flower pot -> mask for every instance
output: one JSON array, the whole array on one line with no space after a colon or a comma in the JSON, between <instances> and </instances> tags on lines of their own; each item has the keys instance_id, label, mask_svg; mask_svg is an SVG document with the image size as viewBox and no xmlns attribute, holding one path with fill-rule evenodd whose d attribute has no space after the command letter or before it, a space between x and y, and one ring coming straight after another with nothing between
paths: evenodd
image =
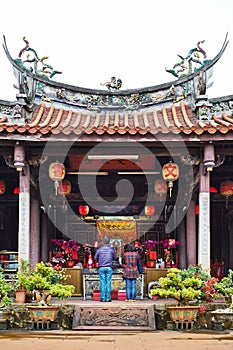
<instances>
[{"instance_id":1,"label":"flower pot","mask_svg":"<svg viewBox=\"0 0 233 350\"><path fill-rule=\"evenodd\" d=\"M55 321L59 309L59 305L43 306L32 305L28 305L27 308L30 314L30 316L31 320L36 322L40 321L44 322L51 321Z\"/></svg>"},{"instance_id":2,"label":"flower pot","mask_svg":"<svg viewBox=\"0 0 233 350\"><path fill-rule=\"evenodd\" d=\"M19 290L15 292L15 299L16 303L23 304L26 302L26 290Z\"/></svg>"},{"instance_id":3,"label":"flower pot","mask_svg":"<svg viewBox=\"0 0 233 350\"><path fill-rule=\"evenodd\" d=\"M192 306L186 305L188 306L167 306L166 308L169 313L171 320L175 322L189 322L196 321L197 316L199 308L199 306Z\"/></svg>"}]
</instances>

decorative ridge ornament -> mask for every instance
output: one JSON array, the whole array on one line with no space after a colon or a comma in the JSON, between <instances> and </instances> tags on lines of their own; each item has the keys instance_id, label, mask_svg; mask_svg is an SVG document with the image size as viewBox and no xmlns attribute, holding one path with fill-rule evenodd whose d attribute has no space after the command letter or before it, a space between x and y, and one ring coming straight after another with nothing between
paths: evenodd
<instances>
[{"instance_id":1,"label":"decorative ridge ornament","mask_svg":"<svg viewBox=\"0 0 233 350\"><path fill-rule=\"evenodd\" d=\"M171 162L167 162L169 163L164 164L162 171L162 175L164 180L168 182L169 193L170 197L171 197L173 185L173 182L177 180L179 176L179 169L178 165L170 161Z\"/></svg>"},{"instance_id":2,"label":"decorative ridge ornament","mask_svg":"<svg viewBox=\"0 0 233 350\"><path fill-rule=\"evenodd\" d=\"M50 80L43 74L36 75L32 70L26 69L22 62L22 58L13 59L10 54L6 44L5 36L3 36L4 40L3 47L7 56L13 67L15 75L21 85L21 89L25 89L24 82L26 82L26 89L29 89L29 98L25 97L27 108L32 99L34 92L37 98L49 102L55 102L69 104L82 108L98 111L102 109L115 109L134 110L142 107L155 105L170 100L178 101L178 100L191 92L187 88L192 80L200 75L200 69L210 70L213 65L220 59L228 44L227 34L223 44L218 54L203 67L205 68L199 68L197 71L176 80L153 86L142 88L123 90L118 91L116 88L120 85L113 83L113 90L110 83L108 91L78 87ZM24 49L27 54L28 50L32 57L33 52L27 43ZM22 94L26 93L22 90ZM52 72L50 67L50 72Z\"/></svg>"},{"instance_id":3,"label":"decorative ridge ornament","mask_svg":"<svg viewBox=\"0 0 233 350\"><path fill-rule=\"evenodd\" d=\"M29 43L25 36L24 35L23 40L26 44L20 51L16 60L19 64L23 66L26 70L28 70L36 75L38 75L48 79L48 78L52 78L55 74L60 74L63 72L55 70L54 70L52 66L44 62L49 58L48 56L44 56L40 58L37 53L33 48L31 48ZM27 65L24 64L29 64L29 68Z\"/></svg>"},{"instance_id":4,"label":"decorative ridge ornament","mask_svg":"<svg viewBox=\"0 0 233 350\"><path fill-rule=\"evenodd\" d=\"M121 88L122 84L122 80L118 78L117 80L115 76L111 77L111 80L107 82L102 84L103 83L99 84L102 86L106 86L108 89L109 90L119 90Z\"/></svg>"}]
</instances>

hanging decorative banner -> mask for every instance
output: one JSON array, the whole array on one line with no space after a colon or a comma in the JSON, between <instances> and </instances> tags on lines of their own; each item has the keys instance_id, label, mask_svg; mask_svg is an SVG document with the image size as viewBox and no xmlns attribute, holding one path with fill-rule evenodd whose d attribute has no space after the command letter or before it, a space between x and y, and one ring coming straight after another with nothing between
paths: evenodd
<instances>
[{"instance_id":1,"label":"hanging decorative banner","mask_svg":"<svg viewBox=\"0 0 233 350\"><path fill-rule=\"evenodd\" d=\"M168 189L166 181L163 180L163 179L159 179L155 181L154 186L154 190L156 194L159 194L160 201L162 200L163 194L164 196L167 192L167 188Z\"/></svg>"},{"instance_id":2,"label":"hanging decorative banner","mask_svg":"<svg viewBox=\"0 0 233 350\"><path fill-rule=\"evenodd\" d=\"M71 182L67 180L61 180L63 181L59 184L58 191L59 194L66 195L70 193L71 191Z\"/></svg>"},{"instance_id":3,"label":"hanging decorative banner","mask_svg":"<svg viewBox=\"0 0 233 350\"><path fill-rule=\"evenodd\" d=\"M227 180L223 182L220 185L220 191L221 195L222 195L226 197L226 209L228 206L229 197L233 195L233 181L229 180Z\"/></svg>"},{"instance_id":4,"label":"hanging decorative banner","mask_svg":"<svg viewBox=\"0 0 233 350\"><path fill-rule=\"evenodd\" d=\"M127 243L134 241L136 238L136 221L134 220L97 220L97 231L98 229L97 240L101 241L104 236L108 236L113 240L121 240L124 244Z\"/></svg>"},{"instance_id":5,"label":"hanging decorative banner","mask_svg":"<svg viewBox=\"0 0 233 350\"><path fill-rule=\"evenodd\" d=\"M0 180L0 195L3 195L4 194L6 189L6 185L4 180Z\"/></svg>"},{"instance_id":6,"label":"hanging decorative banner","mask_svg":"<svg viewBox=\"0 0 233 350\"><path fill-rule=\"evenodd\" d=\"M162 171L162 175L164 180L168 182L169 192L171 198L171 196L173 186L173 182L177 180L179 176L179 169L178 165L170 161L171 162L167 162L169 163L164 164Z\"/></svg>"},{"instance_id":7,"label":"hanging decorative banner","mask_svg":"<svg viewBox=\"0 0 233 350\"><path fill-rule=\"evenodd\" d=\"M49 166L49 175L50 179L54 181L55 192L57 196L57 193L59 185L59 181L61 181L64 179L65 175L65 166L57 161L52 163Z\"/></svg>"}]
</instances>

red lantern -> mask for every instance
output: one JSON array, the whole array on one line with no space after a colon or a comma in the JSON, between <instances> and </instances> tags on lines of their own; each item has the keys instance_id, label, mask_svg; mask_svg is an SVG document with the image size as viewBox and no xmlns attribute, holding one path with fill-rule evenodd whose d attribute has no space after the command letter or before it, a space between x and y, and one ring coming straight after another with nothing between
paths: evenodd
<instances>
[{"instance_id":1,"label":"red lantern","mask_svg":"<svg viewBox=\"0 0 233 350\"><path fill-rule=\"evenodd\" d=\"M20 192L20 188L19 187L15 187L13 193L15 194L19 194Z\"/></svg>"},{"instance_id":2,"label":"red lantern","mask_svg":"<svg viewBox=\"0 0 233 350\"><path fill-rule=\"evenodd\" d=\"M147 206L145 206L145 215L148 216L153 216L155 213L155 207L151 205Z\"/></svg>"},{"instance_id":3,"label":"red lantern","mask_svg":"<svg viewBox=\"0 0 233 350\"><path fill-rule=\"evenodd\" d=\"M69 194L71 191L71 185L70 181L66 180L63 180L60 184L58 188L59 195L60 194L66 195Z\"/></svg>"},{"instance_id":4,"label":"red lantern","mask_svg":"<svg viewBox=\"0 0 233 350\"><path fill-rule=\"evenodd\" d=\"M220 193L224 196L226 197L226 207L227 209L229 197L232 195L233 195L233 181L228 180L223 182L220 185Z\"/></svg>"},{"instance_id":5,"label":"red lantern","mask_svg":"<svg viewBox=\"0 0 233 350\"><path fill-rule=\"evenodd\" d=\"M179 176L179 169L178 165L170 161L171 162L167 162L169 163L164 164L162 171L162 175L164 180L168 182L168 186L170 191L170 198L172 192L173 182L177 180Z\"/></svg>"},{"instance_id":6,"label":"red lantern","mask_svg":"<svg viewBox=\"0 0 233 350\"><path fill-rule=\"evenodd\" d=\"M4 180L0 180L0 195L4 194L6 189L5 181Z\"/></svg>"},{"instance_id":7,"label":"red lantern","mask_svg":"<svg viewBox=\"0 0 233 350\"><path fill-rule=\"evenodd\" d=\"M167 193L167 185L166 181L162 180L163 179L159 179L155 181L154 186L154 190L156 194L159 194L160 200L162 200L162 196Z\"/></svg>"},{"instance_id":8,"label":"red lantern","mask_svg":"<svg viewBox=\"0 0 233 350\"><path fill-rule=\"evenodd\" d=\"M79 214L83 216L84 216L88 215L89 211L89 206L87 205L82 205L80 206L79 207Z\"/></svg>"},{"instance_id":9,"label":"red lantern","mask_svg":"<svg viewBox=\"0 0 233 350\"><path fill-rule=\"evenodd\" d=\"M49 167L49 176L54 182L55 190L57 196L58 185L59 187L59 181L63 180L65 176L65 168L63 164L57 161L55 162L50 164Z\"/></svg>"},{"instance_id":10,"label":"red lantern","mask_svg":"<svg viewBox=\"0 0 233 350\"><path fill-rule=\"evenodd\" d=\"M218 191L214 186L210 186L210 188L209 192L212 193L217 193Z\"/></svg>"}]
</instances>

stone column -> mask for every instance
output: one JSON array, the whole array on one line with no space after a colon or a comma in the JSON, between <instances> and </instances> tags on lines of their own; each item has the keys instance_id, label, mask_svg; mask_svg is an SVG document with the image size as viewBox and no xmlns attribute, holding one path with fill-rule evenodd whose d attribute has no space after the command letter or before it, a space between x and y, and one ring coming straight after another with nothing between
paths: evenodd
<instances>
[{"instance_id":1,"label":"stone column","mask_svg":"<svg viewBox=\"0 0 233 350\"><path fill-rule=\"evenodd\" d=\"M186 245L187 249L187 266L196 264L197 261L196 256L196 224L195 207L196 203L193 199L190 203L187 213L186 218L186 237L187 241Z\"/></svg>"},{"instance_id":2,"label":"stone column","mask_svg":"<svg viewBox=\"0 0 233 350\"><path fill-rule=\"evenodd\" d=\"M199 202L199 221L198 244L198 264L202 265L203 269L210 270L210 192L209 194L211 168L204 165L205 159L209 161L214 161L214 146L209 144L205 146L204 153L204 160L200 167L200 179Z\"/></svg>"},{"instance_id":3,"label":"stone column","mask_svg":"<svg viewBox=\"0 0 233 350\"><path fill-rule=\"evenodd\" d=\"M39 262L40 258L40 210L38 198L32 198L31 203L31 214L30 235L30 260L33 267L35 266L35 264Z\"/></svg>"},{"instance_id":4,"label":"stone column","mask_svg":"<svg viewBox=\"0 0 233 350\"><path fill-rule=\"evenodd\" d=\"M24 171L19 172L19 185L20 189L19 198L19 221L18 242L18 251L19 259L30 260L30 172L29 167L27 164L24 168Z\"/></svg>"}]
</instances>

